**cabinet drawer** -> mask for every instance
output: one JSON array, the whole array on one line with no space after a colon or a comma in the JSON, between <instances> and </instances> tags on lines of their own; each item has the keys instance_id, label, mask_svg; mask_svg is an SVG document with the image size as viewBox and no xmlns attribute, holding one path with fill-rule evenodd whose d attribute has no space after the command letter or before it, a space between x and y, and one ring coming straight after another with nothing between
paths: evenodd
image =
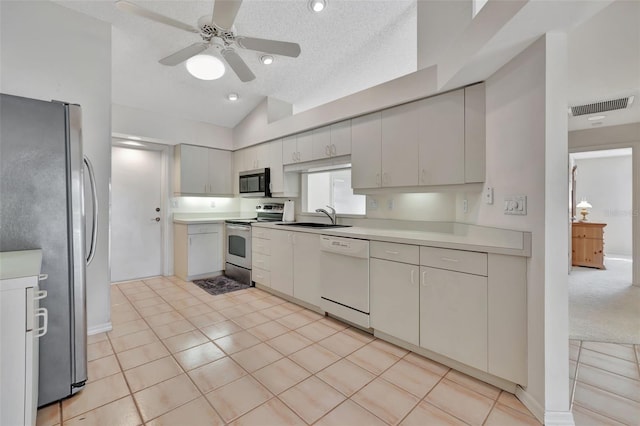
<instances>
[{"instance_id":1,"label":"cabinet drawer","mask_svg":"<svg viewBox=\"0 0 640 426\"><path fill-rule=\"evenodd\" d=\"M271 238L271 230L269 229L254 226L253 228L252 226L252 236L258 238L270 240Z\"/></svg>"},{"instance_id":2,"label":"cabinet drawer","mask_svg":"<svg viewBox=\"0 0 640 426\"><path fill-rule=\"evenodd\" d=\"M188 228L187 232L189 235L196 234L211 233L220 232L221 228L221 224L192 224L187 226Z\"/></svg>"},{"instance_id":3,"label":"cabinet drawer","mask_svg":"<svg viewBox=\"0 0 640 426\"><path fill-rule=\"evenodd\" d=\"M260 253L253 251L252 254L252 267L254 268L258 268L266 270L270 270L270 256Z\"/></svg>"},{"instance_id":4,"label":"cabinet drawer","mask_svg":"<svg viewBox=\"0 0 640 426\"><path fill-rule=\"evenodd\" d=\"M252 247L253 253L258 253L266 255L270 255L271 250L270 249L271 244L270 240L252 237Z\"/></svg>"},{"instance_id":5,"label":"cabinet drawer","mask_svg":"<svg viewBox=\"0 0 640 426\"><path fill-rule=\"evenodd\" d=\"M394 243L371 241L370 248L370 257L394 261L417 265L419 262L420 257L419 252L419 246Z\"/></svg>"},{"instance_id":6,"label":"cabinet drawer","mask_svg":"<svg viewBox=\"0 0 640 426\"><path fill-rule=\"evenodd\" d=\"M579 238L586 238L603 239L603 229L599 227L585 226L572 226L572 237Z\"/></svg>"},{"instance_id":7,"label":"cabinet drawer","mask_svg":"<svg viewBox=\"0 0 640 426\"><path fill-rule=\"evenodd\" d=\"M473 274L487 276L487 254L475 252L427 247L420 247L420 264L425 266Z\"/></svg>"},{"instance_id":8,"label":"cabinet drawer","mask_svg":"<svg viewBox=\"0 0 640 426\"><path fill-rule=\"evenodd\" d=\"M271 285L270 275L270 271L259 268L254 267L252 270L252 279L254 282L269 286Z\"/></svg>"}]
</instances>

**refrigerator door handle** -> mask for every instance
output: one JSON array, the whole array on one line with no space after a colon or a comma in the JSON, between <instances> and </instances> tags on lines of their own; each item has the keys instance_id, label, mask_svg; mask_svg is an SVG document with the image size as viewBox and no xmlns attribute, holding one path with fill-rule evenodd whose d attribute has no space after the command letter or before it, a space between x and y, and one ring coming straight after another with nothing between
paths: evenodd
<instances>
[{"instance_id":1,"label":"refrigerator door handle","mask_svg":"<svg viewBox=\"0 0 640 426\"><path fill-rule=\"evenodd\" d=\"M95 256L97 240L98 212L98 206L97 191L96 187L94 170L91 162L86 155L84 158L84 163L87 168L89 177L89 181L91 189L93 208L92 226L91 241L90 249L88 254L86 258L86 264L89 265Z\"/></svg>"}]
</instances>

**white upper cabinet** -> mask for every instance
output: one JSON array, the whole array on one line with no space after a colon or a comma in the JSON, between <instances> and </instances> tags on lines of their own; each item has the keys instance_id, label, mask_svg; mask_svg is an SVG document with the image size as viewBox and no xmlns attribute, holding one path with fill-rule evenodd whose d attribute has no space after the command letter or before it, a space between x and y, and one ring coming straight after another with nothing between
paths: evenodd
<instances>
[{"instance_id":1,"label":"white upper cabinet","mask_svg":"<svg viewBox=\"0 0 640 426\"><path fill-rule=\"evenodd\" d=\"M349 155L351 152L351 121L348 120L313 130L312 135L312 159L314 160Z\"/></svg>"},{"instance_id":2,"label":"white upper cabinet","mask_svg":"<svg viewBox=\"0 0 640 426\"><path fill-rule=\"evenodd\" d=\"M351 150L352 172L352 188L376 188L381 186L381 112L376 112L368 115L355 118L351 120Z\"/></svg>"},{"instance_id":3,"label":"white upper cabinet","mask_svg":"<svg viewBox=\"0 0 640 426\"><path fill-rule=\"evenodd\" d=\"M486 128L485 84L481 83L465 88L465 110L464 114L465 120L465 183L485 182L486 151L486 138L485 134Z\"/></svg>"},{"instance_id":4,"label":"white upper cabinet","mask_svg":"<svg viewBox=\"0 0 640 426\"><path fill-rule=\"evenodd\" d=\"M293 163L297 162L297 144L296 135L291 135L293 136L288 136L282 139L282 162L284 165Z\"/></svg>"},{"instance_id":5,"label":"white upper cabinet","mask_svg":"<svg viewBox=\"0 0 640 426\"><path fill-rule=\"evenodd\" d=\"M312 159L313 135L313 131L309 131L296 135L297 154L297 158L296 162L300 162L309 161Z\"/></svg>"},{"instance_id":6,"label":"white upper cabinet","mask_svg":"<svg viewBox=\"0 0 640 426\"><path fill-rule=\"evenodd\" d=\"M231 152L222 150L190 145L176 145L174 153L174 193L188 195L229 195L233 193L233 186L231 181L232 173L232 163Z\"/></svg>"},{"instance_id":7,"label":"white upper cabinet","mask_svg":"<svg viewBox=\"0 0 640 426\"><path fill-rule=\"evenodd\" d=\"M419 185L436 185L459 184L465 183L465 108L464 89L455 91L419 101Z\"/></svg>"},{"instance_id":8,"label":"white upper cabinet","mask_svg":"<svg viewBox=\"0 0 640 426\"><path fill-rule=\"evenodd\" d=\"M402 187L418 185L418 132L419 112L418 103L414 102L382 111L381 116L382 150L381 156L382 160L382 187Z\"/></svg>"},{"instance_id":9,"label":"white upper cabinet","mask_svg":"<svg viewBox=\"0 0 640 426\"><path fill-rule=\"evenodd\" d=\"M298 173L283 173L283 139L278 139L268 143L271 190L272 194L285 197L294 197L299 195L300 187L300 177Z\"/></svg>"}]
</instances>

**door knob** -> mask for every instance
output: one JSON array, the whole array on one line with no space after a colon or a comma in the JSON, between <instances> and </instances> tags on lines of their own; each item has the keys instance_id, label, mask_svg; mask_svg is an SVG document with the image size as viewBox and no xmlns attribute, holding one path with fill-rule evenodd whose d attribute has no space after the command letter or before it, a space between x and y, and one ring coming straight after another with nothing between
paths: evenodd
<instances>
[{"instance_id":1,"label":"door knob","mask_svg":"<svg viewBox=\"0 0 640 426\"><path fill-rule=\"evenodd\" d=\"M160 222L161 218L159 217L157 217L150 220L153 221Z\"/></svg>"}]
</instances>

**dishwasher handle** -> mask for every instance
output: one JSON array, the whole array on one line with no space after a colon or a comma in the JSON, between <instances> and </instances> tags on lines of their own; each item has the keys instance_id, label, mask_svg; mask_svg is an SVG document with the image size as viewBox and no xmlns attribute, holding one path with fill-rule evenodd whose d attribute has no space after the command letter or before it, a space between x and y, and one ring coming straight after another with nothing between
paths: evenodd
<instances>
[{"instance_id":1,"label":"dishwasher handle","mask_svg":"<svg viewBox=\"0 0 640 426\"><path fill-rule=\"evenodd\" d=\"M333 253L351 257L364 258L369 259L369 241L349 238L332 237L323 235L320 240L321 246L321 251L328 253Z\"/></svg>"}]
</instances>

